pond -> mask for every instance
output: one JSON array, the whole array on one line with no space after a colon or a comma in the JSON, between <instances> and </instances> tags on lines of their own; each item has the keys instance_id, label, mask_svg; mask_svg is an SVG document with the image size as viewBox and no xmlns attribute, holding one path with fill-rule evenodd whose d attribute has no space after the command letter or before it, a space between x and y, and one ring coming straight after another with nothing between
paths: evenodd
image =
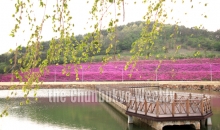
<instances>
[{"instance_id":1,"label":"pond","mask_svg":"<svg viewBox=\"0 0 220 130\"><path fill-rule=\"evenodd\" d=\"M144 123L140 123L135 125L127 125L127 118L113 108L105 102L100 102L96 95L86 93L82 93L86 90L72 89L58 89L54 90L50 89L39 89L38 92L38 101L36 102L34 98L30 97L30 104L28 105L25 104L21 106L19 105L21 101L24 101L21 90L14 90L17 94L16 98L12 98L8 101L4 98L12 92L5 90L0 90L0 111L7 107L9 108L9 115L6 117L0 118L0 130L12 130L17 129L28 130L32 129L33 130L45 129L50 130L155 130ZM213 92L208 94L212 94L212 108L213 112L212 121L213 124L211 128L201 128L204 130L220 130L220 124L219 122L220 118L220 98L218 93ZM185 126L169 127L165 129L185 129L189 130L189 128ZM87 97L94 100L87 101L78 98ZM59 99L54 97L61 93L61 94L66 95ZM75 93L80 91L81 95L80 96ZM61 100L65 98L65 101ZM202 91L198 93L203 93Z\"/></svg>"}]
</instances>

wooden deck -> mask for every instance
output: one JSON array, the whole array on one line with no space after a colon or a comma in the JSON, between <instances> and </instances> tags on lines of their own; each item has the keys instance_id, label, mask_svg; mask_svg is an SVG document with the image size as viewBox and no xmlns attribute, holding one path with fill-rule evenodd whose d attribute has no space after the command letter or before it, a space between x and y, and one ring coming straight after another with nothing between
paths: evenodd
<instances>
[{"instance_id":1,"label":"wooden deck","mask_svg":"<svg viewBox=\"0 0 220 130\"><path fill-rule=\"evenodd\" d=\"M212 116L212 112L211 108L210 99L211 97L203 94L183 93L179 92L179 93L168 92L166 91L151 91L145 88L141 87L142 88L126 87L106 87L102 86L99 90L100 91L107 96L127 106L126 113L128 115L138 117L144 119L159 121L192 120L200 120L205 119L211 116Z\"/></svg>"}]
</instances>

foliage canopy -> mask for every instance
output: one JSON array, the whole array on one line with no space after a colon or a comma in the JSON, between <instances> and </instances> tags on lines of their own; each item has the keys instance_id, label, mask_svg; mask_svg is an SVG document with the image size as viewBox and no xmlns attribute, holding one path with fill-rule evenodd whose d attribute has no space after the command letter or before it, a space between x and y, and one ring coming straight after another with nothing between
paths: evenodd
<instances>
[{"instance_id":1,"label":"foliage canopy","mask_svg":"<svg viewBox=\"0 0 220 130\"><path fill-rule=\"evenodd\" d=\"M44 10L42 19L37 19L34 15L35 7L34 0L29 0L25 1L21 0L17 0L15 7L15 12L12 16L16 21L16 23L10 34L11 37L15 37L20 29L20 25L27 19L30 28L26 28L32 32L26 46L24 51L20 45L13 51L12 49L13 56L10 60L11 65L10 69L15 77L21 80L19 82L26 81L23 87L24 95L27 104L29 100L27 96L31 90L31 86L35 83L36 91L39 87L39 77L48 71L46 67L50 64L57 64L62 56L63 64L66 68L62 71L67 75L70 68L65 64L70 63L75 64L76 68L79 67L81 62L86 62L91 61L90 56L105 52L105 54L102 58L103 65L112 59L116 59L118 40L117 29L119 21L125 19L126 8L126 4L125 0L94 0L91 9L89 13L91 17L89 22L92 23L91 27L93 31L84 35L79 41L72 30L75 24L72 21L71 10L69 6L70 0L58 0L54 3L52 13L48 14L45 13L48 5L46 0L38 0L38 6ZM132 41L130 51L132 55L130 59L126 64L124 69L127 69L130 64L135 68L136 62L140 57L144 56L147 60L151 54L151 53L146 54L145 52L152 51L155 49L155 41L159 40L162 32L166 29L165 23L169 17L169 13L173 11L173 6L180 1L175 0L171 0L171 3L165 0L137 0L146 6L147 10L143 17L144 23L141 28L140 37ZM48 20L52 20L52 28L55 33L58 34L58 37L53 37L50 41L48 49L46 51L46 55L43 59L42 57L44 49L42 43L42 31L44 24ZM102 40L103 36L102 28L102 22L104 19L108 21L108 25L105 32L108 39L108 46L104 45ZM168 36L174 42L175 38L179 33L178 23L180 24L179 20L174 20L175 24L171 31L172 33ZM198 1L196 4L206 7L208 3L203 3L202 1ZM32 70L37 67L41 68L40 69L39 73ZM26 77L21 77L21 73L25 73ZM121 48L126 48L126 45L121 44ZM136 4L136 0L128 3ZM180 46L175 46L176 50L180 49ZM201 17L208 18L204 13ZM36 24L36 21L41 21L40 24ZM203 28L199 26L194 29ZM111 13L115 17L110 17ZM185 4L184 0L180 3ZM123 29L127 34L126 28ZM113 57L109 54L114 53ZM193 2L190 8L193 8ZM164 46L160 47L165 50ZM12 86L12 89L17 86ZM88 4L91 1L87 1ZM113 10L110 10L111 6ZM75 69L76 73L77 69ZM79 79L79 77L75 76Z\"/></svg>"}]
</instances>

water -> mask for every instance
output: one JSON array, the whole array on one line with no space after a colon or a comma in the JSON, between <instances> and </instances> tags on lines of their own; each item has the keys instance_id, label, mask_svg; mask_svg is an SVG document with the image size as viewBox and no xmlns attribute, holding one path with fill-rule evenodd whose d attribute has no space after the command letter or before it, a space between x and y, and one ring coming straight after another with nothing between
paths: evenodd
<instances>
[{"instance_id":1,"label":"water","mask_svg":"<svg viewBox=\"0 0 220 130\"><path fill-rule=\"evenodd\" d=\"M126 117L122 115L117 111L106 103L98 102L96 95L90 95L90 97L94 96L94 101L86 102L77 102L77 95L75 93L74 97L76 97L76 102L72 102L70 95L77 91L70 93L74 90L68 89L58 90L63 92L67 96L65 102L58 101L57 98L50 98L55 95L48 94L55 91L52 90L42 89L38 91L38 97L39 97L37 102L31 97L30 105L26 105L20 106L19 103L25 100L21 98L23 93L19 90L17 90L17 98L13 98L8 101L5 100L6 95L10 94L11 92L3 90L0 91L0 110L4 109L7 105L9 108L9 116L0 118L0 130L12 130L17 129L28 130L32 129L33 130L45 129L50 130L154 130L145 124L141 123L137 125L128 125ZM203 130L220 130L220 125L219 121L220 117L220 100L219 93L213 92L209 94L216 95L212 97L212 107L213 111L212 122L213 124L211 129L203 128ZM168 130L174 129L183 130L189 130L189 127L180 127L167 127ZM81 89L80 92L84 92ZM54 102L49 102L52 100Z\"/></svg>"}]
</instances>

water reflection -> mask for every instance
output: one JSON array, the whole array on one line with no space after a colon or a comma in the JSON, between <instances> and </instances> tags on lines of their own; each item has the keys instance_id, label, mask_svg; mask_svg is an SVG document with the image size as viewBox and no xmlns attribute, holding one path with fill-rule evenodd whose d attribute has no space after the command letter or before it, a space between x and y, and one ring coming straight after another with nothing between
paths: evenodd
<instances>
[{"instance_id":1,"label":"water reflection","mask_svg":"<svg viewBox=\"0 0 220 130\"><path fill-rule=\"evenodd\" d=\"M144 127L136 126L131 127L127 125L127 119L118 112L105 103L91 102L76 102L74 103L70 102L70 97L66 97L66 102L49 102L49 98L41 97L36 103L33 98L30 105L19 106L19 102L23 100L22 98L17 98L7 101L4 99L0 99L1 109L3 109L2 106L8 106L12 109L9 110L9 116L5 118L0 119L0 130L13 130L17 128L25 130L29 130L30 128L39 129L43 128L50 129L57 129L67 130L71 129L84 130L125 130L129 129L136 130L144 130ZM12 122L15 125L11 125Z\"/></svg>"},{"instance_id":2,"label":"water reflection","mask_svg":"<svg viewBox=\"0 0 220 130\"><path fill-rule=\"evenodd\" d=\"M192 125L183 125L181 126L166 126L162 129L165 130L195 130L195 127Z\"/></svg>"}]
</instances>

